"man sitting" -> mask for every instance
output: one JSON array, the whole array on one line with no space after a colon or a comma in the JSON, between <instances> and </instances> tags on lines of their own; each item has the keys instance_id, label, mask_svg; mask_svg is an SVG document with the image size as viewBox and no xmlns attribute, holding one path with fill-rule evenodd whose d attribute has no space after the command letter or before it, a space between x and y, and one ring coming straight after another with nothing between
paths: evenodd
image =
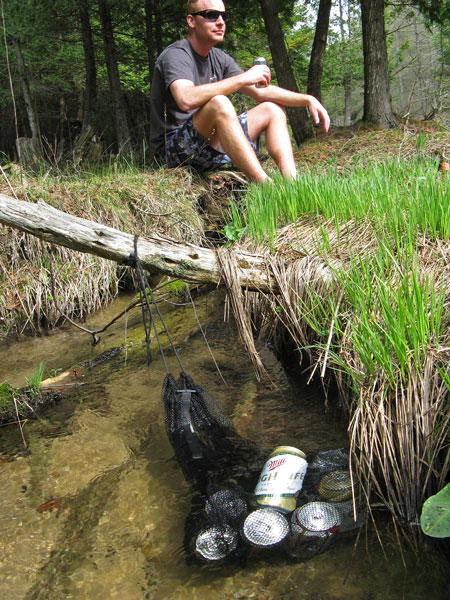
<instances>
[{"instance_id":1,"label":"man sitting","mask_svg":"<svg viewBox=\"0 0 450 600\"><path fill-rule=\"evenodd\" d=\"M261 133L265 131L266 149L284 176L293 178L297 175L285 112L281 106L307 106L315 123L322 121L324 131L328 131L330 123L328 113L318 100L310 95L298 93L270 84L271 74L267 65L256 65L244 72L229 55L214 46L223 41L226 25L226 13L222 0L187 0L187 21L189 32L187 37L168 46L158 58L151 88L151 147L156 158L169 167L188 165L200 170L207 170L232 162L252 181L263 182L269 178L257 158L257 141ZM237 115L228 95L240 90L257 101L257 105L241 115Z\"/></svg>"}]
</instances>

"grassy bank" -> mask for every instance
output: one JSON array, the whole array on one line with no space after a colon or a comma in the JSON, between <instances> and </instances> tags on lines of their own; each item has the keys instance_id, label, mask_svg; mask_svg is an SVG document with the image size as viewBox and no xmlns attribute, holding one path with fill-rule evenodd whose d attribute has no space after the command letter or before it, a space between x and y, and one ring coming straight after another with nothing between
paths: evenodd
<instances>
[{"instance_id":1,"label":"grassy bank","mask_svg":"<svg viewBox=\"0 0 450 600\"><path fill-rule=\"evenodd\" d=\"M144 236L149 232L170 233L171 238L199 243L203 236L203 223L196 206L197 199L204 189L192 175L185 170L170 172L164 170L144 172L126 165L111 165L95 172L24 174L12 165L2 180L0 192L30 202L44 202L68 213L113 227L125 232ZM38 332L53 327L62 321L62 312L73 318L85 319L86 315L111 301L117 295L119 288L128 286L129 272L110 261L45 243L33 236L0 226L0 336L19 335L25 332Z\"/></svg>"}]
</instances>

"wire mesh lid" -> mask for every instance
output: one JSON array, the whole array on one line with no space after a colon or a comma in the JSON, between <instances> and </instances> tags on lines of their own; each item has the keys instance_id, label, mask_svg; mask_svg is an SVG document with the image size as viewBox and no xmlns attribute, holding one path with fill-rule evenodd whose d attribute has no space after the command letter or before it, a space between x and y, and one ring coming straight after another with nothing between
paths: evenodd
<instances>
[{"instance_id":1,"label":"wire mesh lid","mask_svg":"<svg viewBox=\"0 0 450 600\"><path fill-rule=\"evenodd\" d=\"M319 451L311 460L309 464L310 468L319 470L344 469L348 466L348 453L341 449L334 449L336 450Z\"/></svg>"},{"instance_id":2,"label":"wire mesh lid","mask_svg":"<svg viewBox=\"0 0 450 600\"><path fill-rule=\"evenodd\" d=\"M275 510L267 508L263 508L254 511L248 515L243 524L243 536L253 545L260 547L268 547L277 544L283 540L289 532L289 524L286 518L280 513Z\"/></svg>"},{"instance_id":3,"label":"wire mesh lid","mask_svg":"<svg viewBox=\"0 0 450 600\"><path fill-rule=\"evenodd\" d=\"M352 483L349 471L332 471L323 477L320 482L318 487L318 491L321 497L329 501L341 502L350 498L352 494Z\"/></svg>"},{"instance_id":4,"label":"wire mesh lid","mask_svg":"<svg viewBox=\"0 0 450 600\"><path fill-rule=\"evenodd\" d=\"M339 513L333 505L323 502L310 502L296 509L293 514L293 523L308 531L320 533L325 532L339 525L340 519Z\"/></svg>"},{"instance_id":5,"label":"wire mesh lid","mask_svg":"<svg viewBox=\"0 0 450 600\"><path fill-rule=\"evenodd\" d=\"M243 518L247 511L247 505L245 500L242 495L234 490L228 489L223 489L217 491L208 498L205 505L205 510L208 516L212 519L216 519L222 516L226 518L236 519Z\"/></svg>"},{"instance_id":6,"label":"wire mesh lid","mask_svg":"<svg viewBox=\"0 0 450 600\"><path fill-rule=\"evenodd\" d=\"M221 560L237 548L238 536L237 532L227 525L221 527L217 526L209 527L200 531L196 539L195 548L198 555L202 558L209 561Z\"/></svg>"}]
</instances>

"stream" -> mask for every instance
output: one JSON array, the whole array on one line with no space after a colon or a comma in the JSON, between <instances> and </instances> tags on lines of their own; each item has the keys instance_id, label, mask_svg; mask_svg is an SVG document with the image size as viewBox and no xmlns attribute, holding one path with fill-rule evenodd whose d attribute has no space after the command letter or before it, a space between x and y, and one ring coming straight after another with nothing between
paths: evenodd
<instances>
[{"instance_id":1,"label":"stream","mask_svg":"<svg viewBox=\"0 0 450 600\"><path fill-rule=\"evenodd\" d=\"M0 427L0 600L69 599L83 600L198 599L414 600L449 599L448 565L429 554L417 556L406 543L401 546L391 521L381 514L377 532L371 522L362 530L355 548L356 533L341 538L326 551L303 563L266 550L252 553L245 564L202 565L188 562L183 551L184 522L190 510L190 493L166 435L161 412L161 387L166 373L158 351L152 343L152 363L148 367L141 313L136 309L102 334L100 343L93 347L89 335L69 325L40 337L0 343L0 380L22 388L43 361L47 377L68 370L67 378L61 380L62 400L23 424L23 432L16 424ZM267 348L263 356L276 387L258 382L232 322L223 321L224 293L217 291L196 298L195 306L161 306L185 371L211 394L242 436L270 450L279 445L291 445L308 452L347 447L346 422L329 397L327 409L321 389L287 373ZM131 296L123 296L106 309L91 316L85 325L91 328L101 327L128 305ZM180 368L172 350L165 351L169 370L178 378Z\"/></svg>"}]
</instances>

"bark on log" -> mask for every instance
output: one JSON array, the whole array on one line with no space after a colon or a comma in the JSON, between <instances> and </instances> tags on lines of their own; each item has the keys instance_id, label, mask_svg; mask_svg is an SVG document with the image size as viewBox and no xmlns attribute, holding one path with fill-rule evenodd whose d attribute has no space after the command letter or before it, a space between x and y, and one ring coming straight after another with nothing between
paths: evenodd
<instances>
[{"instance_id":1,"label":"bark on log","mask_svg":"<svg viewBox=\"0 0 450 600\"><path fill-rule=\"evenodd\" d=\"M42 201L31 203L0 194L0 223L20 230L38 237L45 241L61 245L74 250L92 254L114 261L120 264L125 264L134 252L134 236L96 222L74 216L54 208ZM144 269L152 273L158 272L187 281L225 285L215 251L190 244L181 244L172 240L153 235L154 236L138 239L138 255ZM253 290L267 291L276 289L276 283L270 276L263 256L236 251L237 265L237 278L241 286Z\"/></svg>"}]
</instances>

